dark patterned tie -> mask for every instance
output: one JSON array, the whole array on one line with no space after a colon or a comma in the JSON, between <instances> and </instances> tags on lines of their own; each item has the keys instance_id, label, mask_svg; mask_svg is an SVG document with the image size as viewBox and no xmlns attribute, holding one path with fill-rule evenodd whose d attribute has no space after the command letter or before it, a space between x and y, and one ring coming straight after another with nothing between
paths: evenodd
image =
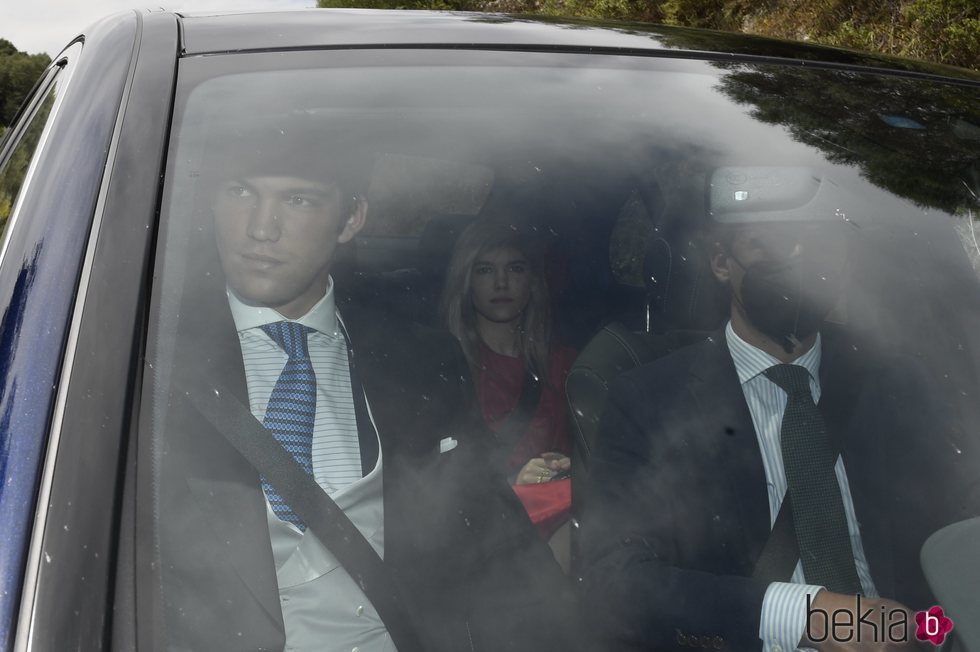
<instances>
[{"instance_id":1,"label":"dark patterned tie","mask_svg":"<svg viewBox=\"0 0 980 652\"><path fill-rule=\"evenodd\" d=\"M841 492L834 469L836 461L832 456L824 420L812 398L809 372L801 365L779 364L765 370L765 375L788 394L787 403L781 426L780 437L787 487L804 575L807 583L821 585L834 592L856 594L862 592L854 561Z\"/></svg>"},{"instance_id":2,"label":"dark patterned tie","mask_svg":"<svg viewBox=\"0 0 980 652\"><path fill-rule=\"evenodd\" d=\"M294 322L282 321L262 326L262 330L287 353L288 359L274 387L267 405L263 424L308 474L312 475L312 439L316 407L316 381L308 350L307 335L312 329ZM273 487L263 477L262 485L274 512L280 519L290 522L305 531L305 525Z\"/></svg>"}]
</instances>

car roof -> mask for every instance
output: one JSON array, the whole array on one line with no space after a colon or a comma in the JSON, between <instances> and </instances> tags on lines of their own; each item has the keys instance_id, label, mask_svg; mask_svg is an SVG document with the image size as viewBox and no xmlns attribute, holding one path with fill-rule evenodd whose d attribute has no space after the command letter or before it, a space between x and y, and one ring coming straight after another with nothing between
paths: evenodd
<instances>
[{"instance_id":1,"label":"car roof","mask_svg":"<svg viewBox=\"0 0 980 652\"><path fill-rule=\"evenodd\" d=\"M457 12L311 9L269 12L181 12L184 56L266 50L352 48L356 47L481 49L603 52L679 58L716 59L769 59L801 65L868 68L916 76L941 76L953 81L980 82L980 72L913 60L750 35L649 24L585 20L535 16Z\"/></svg>"}]
</instances>

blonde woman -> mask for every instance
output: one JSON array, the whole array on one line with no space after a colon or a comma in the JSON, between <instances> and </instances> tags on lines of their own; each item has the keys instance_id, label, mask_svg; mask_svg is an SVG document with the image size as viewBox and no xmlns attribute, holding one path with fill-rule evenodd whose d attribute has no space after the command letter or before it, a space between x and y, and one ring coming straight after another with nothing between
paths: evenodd
<instances>
[{"instance_id":1,"label":"blonde woman","mask_svg":"<svg viewBox=\"0 0 980 652\"><path fill-rule=\"evenodd\" d=\"M541 483L566 476L570 467L567 406L563 383L576 355L574 350L557 344L551 337L550 305L542 258L528 238L511 224L497 220L484 220L470 225L459 237L449 266L443 300L443 307L448 327L460 342L471 367L484 420L495 434L504 464L513 484Z\"/></svg>"}]
</instances>

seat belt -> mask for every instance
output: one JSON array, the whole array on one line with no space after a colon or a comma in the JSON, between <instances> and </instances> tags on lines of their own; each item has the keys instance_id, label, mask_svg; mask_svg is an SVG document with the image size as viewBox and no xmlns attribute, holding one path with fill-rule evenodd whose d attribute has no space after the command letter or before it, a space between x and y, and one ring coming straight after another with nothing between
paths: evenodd
<instances>
[{"instance_id":1,"label":"seat belt","mask_svg":"<svg viewBox=\"0 0 980 652\"><path fill-rule=\"evenodd\" d=\"M527 431L537 410L542 392L542 382L539 376L530 368L525 368L524 377L520 395L514 409L508 414L495 431L491 431L496 442L496 449L493 457L507 475L509 484L516 484L516 475L510 475L508 468L508 459L512 449Z\"/></svg>"},{"instance_id":2,"label":"seat belt","mask_svg":"<svg viewBox=\"0 0 980 652\"><path fill-rule=\"evenodd\" d=\"M234 395L228 388L212 377L206 385L198 379L191 381L186 397L197 411L270 483L321 542L337 559L373 604L399 652L424 652L421 639L409 616L401 590L379 555L338 505L295 460L274 437Z\"/></svg>"},{"instance_id":3,"label":"seat belt","mask_svg":"<svg viewBox=\"0 0 980 652\"><path fill-rule=\"evenodd\" d=\"M526 432L538 407L543 384L539 376L530 368L525 368L521 392L515 407L503 421L498 429L494 432L494 436L505 456L509 451L522 437Z\"/></svg>"},{"instance_id":4,"label":"seat belt","mask_svg":"<svg viewBox=\"0 0 980 652\"><path fill-rule=\"evenodd\" d=\"M783 500L771 531L761 554L756 563L752 578L768 584L776 581L789 582L799 560L799 554L792 514L790 497L786 495Z\"/></svg>"}]
</instances>

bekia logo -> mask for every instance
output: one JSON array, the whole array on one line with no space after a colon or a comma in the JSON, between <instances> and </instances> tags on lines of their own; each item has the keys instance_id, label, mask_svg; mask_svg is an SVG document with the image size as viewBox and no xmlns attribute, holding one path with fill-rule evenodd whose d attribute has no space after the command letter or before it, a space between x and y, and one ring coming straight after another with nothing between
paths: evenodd
<instances>
[{"instance_id":1,"label":"bekia logo","mask_svg":"<svg viewBox=\"0 0 980 652\"><path fill-rule=\"evenodd\" d=\"M807 600L807 638L816 643L821 643L829 639L841 643L869 641L878 642L904 643L910 640L909 612L902 608L867 607L867 601L862 609L862 596L856 595L854 609L837 609L830 612L820 608L813 608L809 594ZM928 641L936 646L941 646L953 628L953 621L945 615L941 606L934 606L928 610L918 612L913 616L916 625L915 638L921 641Z\"/></svg>"},{"instance_id":2,"label":"bekia logo","mask_svg":"<svg viewBox=\"0 0 980 652\"><path fill-rule=\"evenodd\" d=\"M953 628L953 621L944 614L942 607L938 606L934 606L926 611L922 611L915 614L915 620L917 625L916 638L923 641L927 640L937 646L942 645L947 635Z\"/></svg>"}]
</instances>

